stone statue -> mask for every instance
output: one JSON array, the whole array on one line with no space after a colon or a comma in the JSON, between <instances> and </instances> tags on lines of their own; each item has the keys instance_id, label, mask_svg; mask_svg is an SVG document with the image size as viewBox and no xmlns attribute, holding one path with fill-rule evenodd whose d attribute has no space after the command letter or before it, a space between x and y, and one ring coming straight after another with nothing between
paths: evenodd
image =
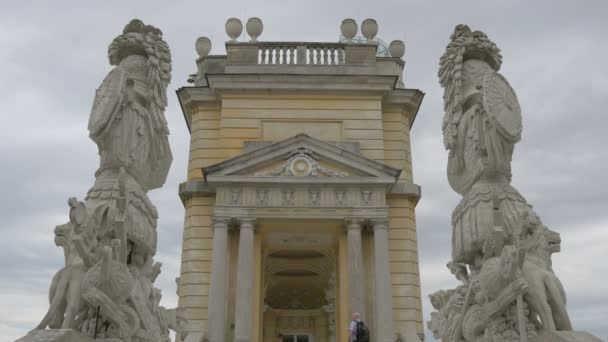
<instances>
[{"instance_id":1,"label":"stone statue","mask_svg":"<svg viewBox=\"0 0 608 342\"><path fill-rule=\"evenodd\" d=\"M58 333L43 329L73 329L82 341L97 339L130 342L170 342L169 329L177 331L182 340L188 335L180 333L185 322L182 311L160 307L161 291L152 285L160 272L161 264L154 261L157 242L156 226L158 215L156 209L147 196L149 190L161 187L165 182L172 159L164 110L167 104L166 90L171 77L171 54L160 30L139 20L132 20L109 46L110 64L115 66L108 74L97 91L89 121L90 136L99 148L100 165L95 175L95 182L83 202L70 198L70 222L57 227L55 242L64 249L65 265L54 277L50 291L50 309L35 330L19 341L50 340Z\"/></svg>"},{"instance_id":2,"label":"stone statue","mask_svg":"<svg viewBox=\"0 0 608 342\"><path fill-rule=\"evenodd\" d=\"M96 94L88 126L91 139L98 144L101 162L97 175L103 174L105 170L126 167L144 189L149 190L163 186L172 161L172 157L168 141L168 129L164 114L167 103L166 89L171 79L171 57L168 45L163 41L161 30L137 20L132 20L125 28L122 35L117 36L109 46L108 56L111 64L116 66L105 78Z\"/></svg>"},{"instance_id":3,"label":"stone statue","mask_svg":"<svg viewBox=\"0 0 608 342\"><path fill-rule=\"evenodd\" d=\"M49 292L50 307L47 313L38 326L38 330L46 327L68 329L73 327L75 318L80 308L80 284L85 271L84 263L75 249L73 243L73 226L71 222L55 227L55 244L64 248L65 267L58 271L53 278Z\"/></svg>"},{"instance_id":4,"label":"stone statue","mask_svg":"<svg viewBox=\"0 0 608 342\"><path fill-rule=\"evenodd\" d=\"M566 298L565 291L560 281L554 273L551 264L551 254L559 252L561 241L560 235L544 226L538 217L534 217L525 227L523 242L526 247L526 255L522 270L523 277L531 287L525 297L528 303L548 328L554 330L573 330L566 308Z\"/></svg>"},{"instance_id":5,"label":"stone statue","mask_svg":"<svg viewBox=\"0 0 608 342\"><path fill-rule=\"evenodd\" d=\"M504 77L498 73L502 60L499 49L480 31L472 32L466 25L458 25L440 62L439 78L444 90L445 115L443 121L444 144L449 151L448 166L448 180L453 189L464 197L454 212L451 219L454 227L453 261L473 264L479 269L484 256L480 253L485 236L492 228L491 212L493 207L493 200L498 197L508 230L515 230L518 224L515 220L521 213L530 209L525 200L510 184L511 178L511 160L514 146L521 138L522 123L520 107L516 95Z\"/></svg>"},{"instance_id":6,"label":"stone statue","mask_svg":"<svg viewBox=\"0 0 608 342\"><path fill-rule=\"evenodd\" d=\"M472 31L467 25L457 25L440 60L439 79L444 91L444 107L443 132L445 148L449 150L447 173L450 186L463 197L452 213L452 259L447 266L461 284L454 289L438 291L429 297L435 310L426 326L443 342L503 342L536 340L543 341L593 341L593 337L586 333L574 332L565 306L566 301L564 289L551 267L551 254L560 251L560 236L543 225L534 210L511 184L511 161L515 144L521 140L522 124L521 110L515 92L499 71L502 61L500 50L482 31Z\"/></svg>"}]
</instances>

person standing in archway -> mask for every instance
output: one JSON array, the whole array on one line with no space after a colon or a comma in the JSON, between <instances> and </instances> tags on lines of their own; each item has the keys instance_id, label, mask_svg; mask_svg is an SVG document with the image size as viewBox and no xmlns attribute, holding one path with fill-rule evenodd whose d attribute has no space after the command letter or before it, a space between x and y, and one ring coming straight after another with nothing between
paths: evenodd
<instances>
[{"instance_id":1,"label":"person standing in archway","mask_svg":"<svg viewBox=\"0 0 608 342\"><path fill-rule=\"evenodd\" d=\"M369 342L369 330L366 325L362 321L358 312L354 312L352 315L352 319L349 325L349 342Z\"/></svg>"}]
</instances>

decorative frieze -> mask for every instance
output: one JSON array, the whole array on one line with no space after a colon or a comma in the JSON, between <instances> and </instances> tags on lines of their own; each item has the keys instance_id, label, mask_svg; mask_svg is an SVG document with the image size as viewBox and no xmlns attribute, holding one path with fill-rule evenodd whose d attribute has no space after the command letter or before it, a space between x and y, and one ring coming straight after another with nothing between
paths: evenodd
<instances>
[{"instance_id":1,"label":"decorative frieze","mask_svg":"<svg viewBox=\"0 0 608 342\"><path fill-rule=\"evenodd\" d=\"M309 196L310 200L309 202L311 206L319 206L320 202L320 190L312 189L314 190L309 190Z\"/></svg>"},{"instance_id":2,"label":"decorative frieze","mask_svg":"<svg viewBox=\"0 0 608 342\"><path fill-rule=\"evenodd\" d=\"M295 190L293 189L283 189L282 192L283 196L282 201L282 205L287 206L294 206L295 204Z\"/></svg>"},{"instance_id":3,"label":"decorative frieze","mask_svg":"<svg viewBox=\"0 0 608 342\"><path fill-rule=\"evenodd\" d=\"M234 188L230 189L230 203L233 205L239 205L241 202L241 189L239 188Z\"/></svg>"},{"instance_id":4,"label":"decorative frieze","mask_svg":"<svg viewBox=\"0 0 608 342\"><path fill-rule=\"evenodd\" d=\"M386 192L384 188L368 188L364 189L350 188L340 188L336 189L331 187L315 188L311 188L307 186L284 188L276 186L269 186L267 187L222 187L217 189L216 205L220 206L237 207L298 207L313 208L317 207L326 208L342 207L343 208L371 208L386 207Z\"/></svg>"},{"instance_id":5,"label":"decorative frieze","mask_svg":"<svg viewBox=\"0 0 608 342\"><path fill-rule=\"evenodd\" d=\"M361 201L364 206L368 206L370 204L373 192L369 190L362 190L361 193Z\"/></svg>"},{"instance_id":6,"label":"decorative frieze","mask_svg":"<svg viewBox=\"0 0 608 342\"><path fill-rule=\"evenodd\" d=\"M259 206L264 206L268 205L268 189L256 189L256 205Z\"/></svg>"},{"instance_id":7,"label":"decorative frieze","mask_svg":"<svg viewBox=\"0 0 608 342\"><path fill-rule=\"evenodd\" d=\"M344 206L345 204L345 199L346 191L342 190L336 190L335 192L336 206Z\"/></svg>"}]
</instances>

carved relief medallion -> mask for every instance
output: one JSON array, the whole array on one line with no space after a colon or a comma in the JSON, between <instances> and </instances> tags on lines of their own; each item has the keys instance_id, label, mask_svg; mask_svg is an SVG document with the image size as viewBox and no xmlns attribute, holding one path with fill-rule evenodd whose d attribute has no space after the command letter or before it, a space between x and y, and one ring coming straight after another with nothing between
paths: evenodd
<instances>
[{"instance_id":1,"label":"carved relief medallion","mask_svg":"<svg viewBox=\"0 0 608 342\"><path fill-rule=\"evenodd\" d=\"M241 201L241 189L231 189L231 191L230 204L235 205L239 205Z\"/></svg>"},{"instance_id":2,"label":"carved relief medallion","mask_svg":"<svg viewBox=\"0 0 608 342\"><path fill-rule=\"evenodd\" d=\"M336 204L337 206L341 206L345 205L346 193L344 190L336 190L335 193Z\"/></svg>"},{"instance_id":3,"label":"carved relief medallion","mask_svg":"<svg viewBox=\"0 0 608 342\"><path fill-rule=\"evenodd\" d=\"M311 206L319 206L320 204L320 191L318 190L309 190L309 194L310 202Z\"/></svg>"},{"instance_id":4,"label":"carved relief medallion","mask_svg":"<svg viewBox=\"0 0 608 342\"><path fill-rule=\"evenodd\" d=\"M369 190L362 190L361 193L362 204L365 205L370 205L372 194L373 192Z\"/></svg>"},{"instance_id":5,"label":"carved relief medallion","mask_svg":"<svg viewBox=\"0 0 608 342\"><path fill-rule=\"evenodd\" d=\"M283 189L282 194L282 205L287 206L291 206L295 205L295 190L293 189Z\"/></svg>"},{"instance_id":6,"label":"carved relief medallion","mask_svg":"<svg viewBox=\"0 0 608 342\"><path fill-rule=\"evenodd\" d=\"M256 204L259 205L267 205L268 199L268 189L257 189L256 192Z\"/></svg>"}]
</instances>

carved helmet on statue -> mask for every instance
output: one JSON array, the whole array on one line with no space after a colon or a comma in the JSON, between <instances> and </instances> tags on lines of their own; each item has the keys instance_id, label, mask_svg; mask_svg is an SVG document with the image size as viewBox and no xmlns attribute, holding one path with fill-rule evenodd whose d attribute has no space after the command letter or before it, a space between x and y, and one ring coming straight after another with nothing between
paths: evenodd
<instances>
[{"instance_id":1,"label":"carved helmet on statue","mask_svg":"<svg viewBox=\"0 0 608 342\"><path fill-rule=\"evenodd\" d=\"M166 121L163 114L163 110L167 105L167 99L166 90L171 79L171 56L168 44L163 39L161 30L153 26L144 24L141 20L134 19L125 26L122 34L116 37L108 47L108 57L111 65L119 66L127 71L129 77L134 83L134 87L137 93L147 98L150 103L149 108L152 112L152 117L156 128L168 132Z\"/></svg>"},{"instance_id":2,"label":"carved helmet on statue","mask_svg":"<svg viewBox=\"0 0 608 342\"><path fill-rule=\"evenodd\" d=\"M445 148L450 149L454 146L457 126L462 114L462 108L464 101L479 90L471 84L479 82L478 78L483 76L488 71L498 71L502 63L502 56L498 47L482 31L473 31L466 25L457 25L452 35L444 53L440 59L440 68L438 74L441 85L444 89L444 107L445 113L442 125Z\"/></svg>"}]
</instances>

